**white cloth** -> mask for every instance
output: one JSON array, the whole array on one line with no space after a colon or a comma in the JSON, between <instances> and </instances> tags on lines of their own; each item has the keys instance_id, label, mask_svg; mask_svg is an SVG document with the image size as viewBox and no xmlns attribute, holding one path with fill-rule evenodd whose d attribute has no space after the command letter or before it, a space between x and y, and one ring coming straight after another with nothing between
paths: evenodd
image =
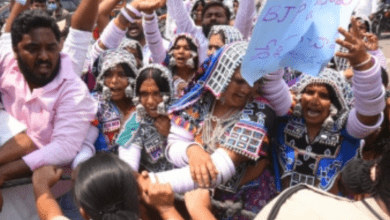
<instances>
[{"instance_id":1,"label":"white cloth","mask_svg":"<svg viewBox=\"0 0 390 220\"><path fill-rule=\"evenodd\" d=\"M99 131L98 128L92 125L90 125L88 133L84 141L80 150L75 158L72 163L71 167L74 169L81 163L87 160L93 156L95 154L96 150L94 144L96 141L99 135Z\"/></svg>"},{"instance_id":2,"label":"white cloth","mask_svg":"<svg viewBox=\"0 0 390 220\"><path fill-rule=\"evenodd\" d=\"M3 189L2 192L3 200L4 198L2 211L0 214L0 219L3 220L40 220L36 211L34 193L32 184L28 184L30 185L25 185Z\"/></svg>"},{"instance_id":3,"label":"white cloth","mask_svg":"<svg viewBox=\"0 0 390 220\"><path fill-rule=\"evenodd\" d=\"M143 49L143 65L147 65L150 64L151 56L152 55L150 49L149 45L147 44L143 47L142 51ZM169 43L171 42L165 39L163 39L163 45L166 51L169 49L171 43Z\"/></svg>"},{"instance_id":4,"label":"white cloth","mask_svg":"<svg viewBox=\"0 0 390 220\"><path fill-rule=\"evenodd\" d=\"M24 124L23 124L18 121L3 109L2 111L0 106L0 147L2 146L9 140L14 136L28 129L27 128Z\"/></svg>"},{"instance_id":5,"label":"white cloth","mask_svg":"<svg viewBox=\"0 0 390 220\"><path fill-rule=\"evenodd\" d=\"M70 220L70 219L64 216L57 216L51 219L48 220Z\"/></svg>"},{"instance_id":6,"label":"white cloth","mask_svg":"<svg viewBox=\"0 0 390 220\"><path fill-rule=\"evenodd\" d=\"M295 193L286 200L281 207L275 219L275 220L284 219L297 219L304 220L325 219L340 220L351 219L358 220L379 219L360 201L355 201L336 196L313 187L309 186L309 189L302 189ZM275 198L263 208L261 212L256 216L255 220L267 219L273 207L278 199L286 193L283 193ZM371 207L376 212L385 220L389 220L390 217L385 214L373 198L364 199Z\"/></svg>"},{"instance_id":7,"label":"white cloth","mask_svg":"<svg viewBox=\"0 0 390 220\"><path fill-rule=\"evenodd\" d=\"M74 66L73 67L76 74L80 76L82 75L82 73L89 48L91 40L93 39L92 36L92 32L81 31L76 29L70 28L69 33L67 37L63 47L62 52L70 56L71 59Z\"/></svg>"},{"instance_id":8,"label":"white cloth","mask_svg":"<svg viewBox=\"0 0 390 220\"><path fill-rule=\"evenodd\" d=\"M354 11L355 11L355 15L356 17L365 16L369 16L373 13L375 13L378 9L380 0L360 0Z\"/></svg>"}]
</instances>

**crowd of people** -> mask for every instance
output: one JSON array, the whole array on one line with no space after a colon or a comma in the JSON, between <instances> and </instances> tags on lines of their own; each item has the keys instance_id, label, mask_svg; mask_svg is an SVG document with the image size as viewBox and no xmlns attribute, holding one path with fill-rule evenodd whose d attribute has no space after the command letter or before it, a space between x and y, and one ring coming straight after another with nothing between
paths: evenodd
<instances>
[{"instance_id":1,"label":"crowd of people","mask_svg":"<svg viewBox=\"0 0 390 220\"><path fill-rule=\"evenodd\" d=\"M241 68L256 21L267 1L233 0L230 6L219 0L134 0L127 3L120 0L81 0L75 12L70 13L63 8L60 0L13 0L11 4L11 12L0 34L0 189L7 182L22 178L31 178L32 184L4 188L0 192L0 219L35 219L50 220L73 219L115 220L126 219L291 219L390 219L390 177L388 169L390 158L390 89L386 58L379 47L379 40L371 31L370 18L356 11L347 30L339 27L338 50L327 66L313 76L288 67L260 76L253 86L249 84ZM71 216L61 202L76 208L76 214ZM70 176L70 183L59 179Z\"/></svg>"}]
</instances>

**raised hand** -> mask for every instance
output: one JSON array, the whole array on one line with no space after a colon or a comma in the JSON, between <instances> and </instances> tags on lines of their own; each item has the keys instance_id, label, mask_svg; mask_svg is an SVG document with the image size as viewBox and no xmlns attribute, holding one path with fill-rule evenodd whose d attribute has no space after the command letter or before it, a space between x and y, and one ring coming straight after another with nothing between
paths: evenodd
<instances>
[{"instance_id":1,"label":"raised hand","mask_svg":"<svg viewBox=\"0 0 390 220\"><path fill-rule=\"evenodd\" d=\"M205 187L207 188L211 186L211 180L216 180L217 178L218 171L215 166L211 159L211 158L210 154L204 151L200 146L196 145L193 145L188 148L187 152L189 160L189 164L192 178L201 188Z\"/></svg>"},{"instance_id":2,"label":"raised hand","mask_svg":"<svg viewBox=\"0 0 390 220\"><path fill-rule=\"evenodd\" d=\"M367 50L373 51L378 50L379 46L379 41L376 35L372 33L366 33L362 35L366 37L366 42L365 40L364 44Z\"/></svg>"},{"instance_id":3,"label":"raised hand","mask_svg":"<svg viewBox=\"0 0 390 220\"><path fill-rule=\"evenodd\" d=\"M164 6L165 5L167 0L133 0L135 1L131 2L131 5L139 11L144 12L148 14L152 14L154 10L155 10Z\"/></svg>"},{"instance_id":4,"label":"raised hand","mask_svg":"<svg viewBox=\"0 0 390 220\"><path fill-rule=\"evenodd\" d=\"M357 70L365 70L370 68L373 64L369 62L370 56L366 50L366 46L363 40L359 36L360 34L358 30L358 22L354 16L351 20L352 27L351 30L351 34L341 27L337 30L346 38L344 40L338 39L335 42L349 50L348 53L338 52L337 51L336 56L348 59L351 65Z\"/></svg>"}]
</instances>

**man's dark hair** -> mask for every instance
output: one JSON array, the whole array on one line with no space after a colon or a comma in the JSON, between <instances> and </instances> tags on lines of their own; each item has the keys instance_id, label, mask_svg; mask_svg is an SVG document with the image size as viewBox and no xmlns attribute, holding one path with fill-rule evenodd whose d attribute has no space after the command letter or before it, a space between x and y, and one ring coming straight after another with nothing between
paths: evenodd
<instances>
[{"instance_id":1,"label":"man's dark hair","mask_svg":"<svg viewBox=\"0 0 390 220\"><path fill-rule=\"evenodd\" d=\"M17 48L17 44L23 39L23 35L30 33L31 30L38 28L50 28L53 32L55 36L57 41L60 42L61 34L60 30L55 21L47 12L40 10L28 10L18 15L13 24L11 30L12 46Z\"/></svg>"},{"instance_id":2,"label":"man's dark hair","mask_svg":"<svg viewBox=\"0 0 390 220\"><path fill-rule=\"evenodd\" d=\"M212 1L208 3L207 3L204 8L202 12L202 18L203 18L207 10L211 7L220 7L224 8L226 16L227 16L227 21L229 22L231 15L230 9L225 5L221 2L217 1Z\"/></svg>"},{"instance_id":3,"label":"man's dark hair","mask_svg":"<svg viewBox=\"0 0 390 220\"><path fill-rule=\"evenodd\" d=\"M31 0L31 4L35 3L33 2L42 3L46 3L46 0Z\"/></svg>"}]
</instances>

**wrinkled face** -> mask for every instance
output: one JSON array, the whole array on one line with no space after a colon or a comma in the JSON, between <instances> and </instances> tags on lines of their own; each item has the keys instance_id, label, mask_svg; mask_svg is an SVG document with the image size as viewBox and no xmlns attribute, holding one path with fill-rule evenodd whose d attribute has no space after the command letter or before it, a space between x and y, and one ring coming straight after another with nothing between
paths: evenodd
<instances>
[{"instance_id":1,"label":"wrinkled face","mask_svg":"<svg viewBox=\"0 0 390 220\"><path fill-rule=\"evenodd\" d=\"M247 102L250 98L252 94L252 89L251 87L241 75L239 66L235 71L228 86L222 96L223 97L225 98L225 102L227 106L241 108L245 106Z\"/></svg>"},{"instance_id":2,"label":"wrinkled face","mask_svg":"<svg viewBox=\"0 0 390 220\"><path fill-rule=\"evenodd\" d=\"M155 118L159 116L157 112L157 108L158 104L162 102L163 100L162 96L158 87L156 83L153 78L147 78L142 84L140 88L139 94L141 103L144 107L147 113L150 117Z\"/></svg>"},{"instance_id":3,"label":"wrinkled face","mask_svg":"<svg viewBox=\"0 0 390 220\"><path fill-rule=\"evenodd\" d=\"M207 36L208 36L212 26L215 25L221 25L228 24L229 19L227 16L224 8L219 6L214 6L208 8L203 17L202 22L203 31L206 37Z\"/></svg>"},{"instance_id":4,"label":"wrinkled face","mask_svg":"<svg viewBox=\"0 0 390 220\"><path fill-rule=\"evenodd\" d=\"M53 32L50 28L37 28L31 30L29 34L25 34L22 39L17 45L17 47L13 48L18 60L19 68L29 83L37 87L43 86L52 81L57 74L59 70L60 50L60 45L55 36Z\"/></svg>"},{"instance_id":5,"label":"wrinkled face","mask_svg":"<svg viewBox=\"0 0 390 220\"><path fill-rule=\"evenodd\" d=\"M239 3L238 2L234 2L233 4L233 8L234 14L238 14L237 13L239 7Z\"/></svg>"},{"instance_id":6,"label":"wrinkled face","mask_svg":"<svg viewBox=\"0 0 390 220\"><path fill-rule=\"evenodd\" d=\"M142 18L138 19L134 19L135 21L135 23L131 23L129 26L128 31L127 33L130 38L140 41L141 40L144 38L144 35L142 23Z\"/></svg>"},{"instance_id":7,"label":"wrinkled face","mask_svg":"<svg viewBox=\"0 0 390 220\"><path fill-rule=\"evenodd\" d=\"M136 60L137 64L137 69L138 69L142 66L142 62L140 54L139 54L137 49L129 47L126 48L126 49L129 53L133 54Z\"/></svg>"},{"instance_id":8,"label":"wrinkled face","mask_svg":"<svg viewBox=\"0 0 390 220\"><path fill-rule=\"evenodd\" d=\"M187 60L191 58L191 50L189 45L186 39L182 38L178 40L177 41L177 42L173 48L172 47L173 56L176 62L176 66L180 68L185 67L186 65Z\"/></svg>"},{"instance_id":9,"label":"wrinkled face","mask_svg":"<svg viewBox=\"0 0 390 220\"><path fill-rule=\"evenodd\" d=\"M203 6L200 4L198 4L198 5L194 12L194 17L195 15L194 20L196 21L200 21L202 20L202 16Z\"/></svg>"},{"instance_id":10,"label":"wrinkled face","mask_svg":"<svg viewBox=\"0 0 390 220\"><path fill-rule=\"evenodd\" d=\"M31 5L31 9L34 10L46 10L46 3L35 2Z\"/></svg>"},{"instance_id":11,"label":"wrinkled face","mask_svg":"<svg viewBox=\"0 0 390 220\"><path fill-rule=\"evenodd\" d=\"M219 49L224 46L224 43L220 34L214 34L210 37L209 44L207 54L209 56L210 56L216 52Z\"/></svg>"},{"instance_id":12,"label":"wrinkled face","mask_svg":"<svg viewBox=\"0 0 390 220\"><path fill-rule=\"evenodd\" d=\"M117 67L112 68L105 73L104 76L104 83L111 91L111 100L114 101L119 101L125 99L126 99L125 88L129 85L128 78L122 66L120 65L115 66Z\"/></svg>"},{"instance_id":13,"label":"wrinkled face","mask_svg":"<svg viewBox=\"0 0 390 220\"><path fill-rule=\"evenodd\" d=\"M307 125L316 126L322 126L325 119L329 116L331 103L330 97L330 93L325 85L317 84L314 84L307 86L302 95L301 100L303 118L304 118Z\"/></svg>"}]
</instances>

